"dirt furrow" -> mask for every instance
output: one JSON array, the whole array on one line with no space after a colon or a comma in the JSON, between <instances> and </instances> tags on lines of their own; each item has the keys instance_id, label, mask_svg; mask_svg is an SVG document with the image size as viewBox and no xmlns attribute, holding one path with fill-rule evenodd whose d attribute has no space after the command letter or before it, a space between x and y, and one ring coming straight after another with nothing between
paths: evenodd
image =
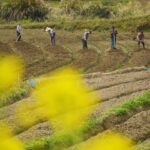
<instances>
[{"instance_id":1,"label":"dirt furrow","mask_svg":"<svg viewBox=\"0 0 150 150\"><path fill-rule=\"evenodd\" d=\"M26 106L26 108L32 109L35 103L35 99L34 101L33 97L29 97L29 98L24 99L20 101L16 102L15 103L8 106L6 106L2 108L0 108L0 120L1 120L15 114L16 113L16 109L20 107L21 106Z\"/></svg>"},{"instance_id":2,"label":"dirt furrow","mask_svg":"<svg viewBox=\"0 0 150 150\"><path fill-rule=\"evenodd\" d=\"M40 123L35 126L34 126L28 130L27 130L24 132L16 136L16 137L25 143L32 142L30 141L41 139L43 137L49 136L53 134L53 131L50 126L48 122L43 122L45 123Z\"/></svg>"},{"instance_id":3,"label":"dirt furrow","mask_svg":"<svg viewBox=\"0 0 150 150\"><path fill-rule=\"evenodd\" d=\"M137 77L135 72L134 75L136 76L133 76L133 81L139 78L142 78L142 80L140 81L125 83L126 84L115 85L111 87L107 88L92 92L89 94L93 94L93 93L99 97L97 98L103 101L104 101L115 98L115 97L119 98L119 97L131 94L135 92L136 92L149 89L150 87L150 81L149 79L143 80L142 73L142 72L138 73L137 72ZM32 102L34 102L33 98L31 97L26 99L25 99L21 101L15 103L11 105L0 109L0 112L5 112L0 114L0 119L4 119L2 118L7 117L13 114L18 106L23 105L25 105L32 106ZM99 85L102 84L103 87L107 87L111 80L112 78L112 82L117 83L119 80L119 78L116 82L116 80L118 76L115 75L115 77L109 77L102 80L100 79L102 78L98 79L102 82L100 83L101 82L96 83ZM145 71L144 73L143 71L143 75L145 78L149 76L149 72ZM120 83L121 81L121 80L125 79L125 76L127 76L126 74L122 79L120 78ZM131 79L132 81L132 76ZM130 79L130 76L129 77Z\"/></svg>"},{"instance_id":4,"label":"dirt furrow","mask_svg":"<svg viewBox=\"0 0 150 150\"><path fill-rule=\"evenodd\" d=\"M136 141L145 140L149 138L150 138L150 110L146 110L148 111L143 111L135 115L130 118L125 122L124 122L121 124L116 126L115 129L120 132L127 136Z\"/></svg>"},{"instance_id":5,"label":"dirt furrow","mask_svg":"<svg viewBox=\"0 0 150 150\"><path fill-rule=\"evenodd\" d=\"M111 99L108 101L107 101L97 104L98 105L94 107L96 107L93 113L93 115L97 117L101 117L101 115L102 115L106 112L116 107L120 106L124 103L131 100L132 98L143 95L147 90L142 90L144 91L140 91L124 96L123 96L119 98L115 98Z\"/></svg>"},{"instance_id":6,"label":"dirt furrow","mask_svg":"<svg viewBox=\"0 0 150 150\"><path fill-rule=\"evenodd\" d=\"M144 144L148 146L149 146L150 130L150 110L140 111L139 109L139 113L138 113L131 115L131 117L125 121L122 120L122 123L118 124L120 125L113 126L116 124L113 124L109 126L100 133L93 136L91 136L86 140L71 147L66 150L75 150L79 147L81 147L87 145L94 140L100 138L101 134L109 130L110 129L114 131L116 131L122 133L124 135L125 135L130 138L136 142L140 141L145 140L145 143L141 144L139 144L137 148L139 148L143 146ZM113 119L114 119L115 123L117 118L114 118L112 116L111 120L113 123Z\"/></svg>"},{"instance_id":7,"label":"dirt furrow","mask_svg":"<svg viewBox=\"0 0 150 150\"><path fill-rule=\"evenodd\" d=\"M146 79L146 80L137 81L135 82L131 82L119 85L118 85L108 88L103 89L89 93L92 94L96 95L99 99L99 100L101 99L102 101L106 101L117 97L118 98L122 96L128 95L132 93L140 91L149 89L150 87L150 79Z\"/></svg>"},{"instance_id":8,"label":"dirt furrow","mask_svg":"<svg viewBox=\"0 0 150 150\"><path fill-rule=\"evenodd\" d=\"M133 72L137 72L146 70L144 66L140 67L134 67L130 68L130 67L124 69L120 69L110 72L96 72L85 74L84 73L83 77L88 79L101 77L104 76L111 76L117 74L121 74Z\"/></svg>"},{"instance_id":9,"label":"dirt furrow","mask_svg":"<svg viewBox=\"0 0 150 150\"><path fill-rule=\"evenodd\" d=\"M87 84L93 89L96 90L105 88L110 87L116 85L117 85L125 83L129 83L129 82L141 80L145 79L150 78L150 71L141 71L137 72L132 72L123 74L119 74L108 76L103 76L99 78L95 78L89 79L86 80Z\"/></svg>"},{"instance_id":10,"label":"dirt furrow","mask_svg":"<svg viewBox=\"0 0 150 150\"><path fill-rule=\"evenodd\" d=\"M135 97L138 96L142 95L145 91L140 92L134 93L130 95L124 96L118 99L116 98L106 102L101 103L93 107L94 109L93 113L92 111L92 116L95 116L96 118L100 118L103 114L109 110L122 104L128 100L130 100L130 99ZM51 128L39 128L39 126L47 125L45 126L49 127L50 126L48 122L44 122L46 123L42 123L34 126L30 128L26 131L25 131L22 133L18 135L19 139L20 139L25 142L29 142L35 139L36 133L37 134L41 132L40 137L39 135L36 139L39 139L45 136L47 136L46 133L49 135L49 133L52 133ZM44 131L45 135L41 133L43 133ZM32 137L31 135L32 132ZM26 137L31 137L29 138Z\"/></svg>"}]
</instances>

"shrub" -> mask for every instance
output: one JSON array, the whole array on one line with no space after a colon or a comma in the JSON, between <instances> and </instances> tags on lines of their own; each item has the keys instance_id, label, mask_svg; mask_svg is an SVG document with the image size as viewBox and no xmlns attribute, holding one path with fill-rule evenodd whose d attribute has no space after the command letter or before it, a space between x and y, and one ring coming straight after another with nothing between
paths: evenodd
<instances>
[{"instance_id":1,"label":"shrub","mask_svg":"<svg viewBox=\"0 0 150 150\"><path fill-rule=\"evenodd\" d=\"M86 17L90 16L93 17L108 18L111 16L111 13L109 9L105 7L104 7L101 5L97 3L98 4L95 3L94 5L94 3L88 6L88 7L83 10L82 15L84 16L88 16Z\"/></svg>"},{"instance_id":2,"label":"shrub","mask_svg":"<svg viewBox=\"0 0 150 150\"><path fill-rule=\"evenodd\" d=\"M66 14L75 14L76 16L81 15L79 16L89 17L87 16L93 17L108 18L110 17L111 13L108 8L102 6L100 2L86 2L82 0L69 0L71 1L64 0L61 5L64 10L65 10Z\"/></svg>"},{"instance_id":3,"label":"shrub","mask_svg":"<svg viewBox=\"0 0 150 150\"><path fill-rule=\"evenodd\" d=\"M80 13L82 9L83 4L82 0L73 0L67 1L69 0L63 0L61 4L61 7L65 10L66 14L72 14L73 13L80 14Z\"/></svg>"},{"instance_id":4,"label":"shrub","mask_svg":"<svg viewBox=\"0 0 150 150\"><path fill-rule=\"evenodd\" d=\"M1 4L0 10L0 14L1 18L9 21L13 20L30 19L36 21L41 21L45 19L46 19L46 14L47 16L48 11L45 7L35 0L14 0L16 1L11 2L13 1L8 1L6 2Z\"/></svg>"}]
</instances>

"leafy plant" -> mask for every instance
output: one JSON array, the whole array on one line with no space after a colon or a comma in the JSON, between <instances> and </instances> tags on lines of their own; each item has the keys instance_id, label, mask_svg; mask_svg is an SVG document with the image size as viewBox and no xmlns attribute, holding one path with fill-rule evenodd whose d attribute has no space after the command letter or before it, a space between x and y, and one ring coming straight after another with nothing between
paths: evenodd
<instances>
[{"instance_id":1,"label":"leafy plant","mask_svg":"<svg viewBox=\"0 0 150 150\"><path fill-rule=\"evenodd\" d=\"M46 16L48 12L47 8L46 8L42 5L41 4L39 1L33 0L19 0L11 1L10 0L6 1L7 2L1 4L0 11L1 11L0 14L1 18L9 21L14 20L29 19L37 21L41 21L47 18L46 17Z\"/></svg>"}]
</instances>

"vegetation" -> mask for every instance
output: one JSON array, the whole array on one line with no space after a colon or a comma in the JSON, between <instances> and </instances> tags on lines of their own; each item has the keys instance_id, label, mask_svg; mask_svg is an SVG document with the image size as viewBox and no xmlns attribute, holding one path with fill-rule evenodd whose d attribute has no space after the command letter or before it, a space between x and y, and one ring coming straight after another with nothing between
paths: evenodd
<instances>
[{"instance_id":1,"label":"vegetation","mask_svg":"<svg viewBox=\"0 0 150 150\"><path fill-rule=\"evenodd\" d=\"M150 26L149 22L150 14L149 3L148 1L130 0L118 0L114 1L102 0L98 1L98 0L91 1L79 0L73 0L69 1L67 0L59 1L55 0L49 1L43 1L43 2L35 0L11 1L10 0L1 2L1 11L0 15L2 20L10 20L8 21L18 20L26 23L24 27L33 28L39 28L44 26L49 25L58 29L63 28L61 29L71 30L89 28L89 29L102 31L103 30L107 30L113 25L114 25L123 30L135 31L140 29L144 30L148 30ZM41 23L31 22L34 21L44 21ZM6 26L2 25L1 28ZM0 21L3 22L5 21Z\"/></svg>"},{"instance_id":2,"label":"vegetation","mask_svg":"<svg viewBox=\"0 0 150 150\"><path fill-rule=\"evenodd\" d=\"M1 5L0 10L0 14L1 18L7 20L7 21L18 20L27 19L35 21L42 21L46 19L46 14L47 16L48 10L42 5L41 5L39 1L33 0L19 0L13 1L7 0L9 1L4 1Z\"/></svg>"},{"instance_id":3,"label":"vegetation","mask_svg":"<svg viewBox=\"0 0 150 150\"><path fill-rule=\"evenodd\" d=\"M11 104L24 98L28 96L29 96L30 92L29 88L27 86L23 85L22 87L14 88L12 89L7 93L0 95L0 107L6 106Z\"/></svg>"}]
</instances>

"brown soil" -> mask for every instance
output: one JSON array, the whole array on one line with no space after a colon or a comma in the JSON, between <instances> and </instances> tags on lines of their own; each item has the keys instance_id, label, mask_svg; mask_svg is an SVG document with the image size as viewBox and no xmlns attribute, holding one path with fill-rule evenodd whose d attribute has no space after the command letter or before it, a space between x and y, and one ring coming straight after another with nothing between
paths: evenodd
<instances>
[{"instance_id":1,"label":"brown soil","mask_svg":"<svg viewBox=\"0 0 150 150\"><path fill-rule=\"evenodd\" d=\"M28 130L17 136L17 138L25 142L29 142L33 140L33 139L36 140L37 140L42 137L49 136L53 134L52 130L47 122L43 123L41 123L36 126L33 127Z\"/></svg>"},{"instance_id":2,"label":"brown soil","mask_svg":"<svg viewBox=\"0 0 150 150\"><path fill-rule=\"evenodd\" d=\"M55 69L58 67L62 66L70 62L71 61L71 57L69 53L61 47L57 46L56 46L52 48L51 49L49 45L47 45L47 49L49 49L50 50L46 53L47 52L43 52L37 47L35 47L35 46L25 42L19 42L14 44L14 48L16 52L17 53L22 57L25 63L26 67L26 71L25 78L29 78L33 77L46 73Z\"/></svg>"},{"instance_id":3,"label":"brown soil","mask_svg":"<svg viewBox=\"0 0 150 150\"><path fill-rule=\"evenodd\" d=\"M94 105L95 110L93 113L93 115L99 118L102 114L111 109L122 104L131 98L141 95L147 90L150 88L150 72L143 69L138 71L134 68L133 71L127 72L117 73L105 75L100 75L92 78L92 77L88 79L87 77L85 80L87 84L87 85L95 90L96 88L96 91L92 91L88 93L90 94L97 93L98 99L95 106ZM0 109L0 112L8 112L6 113L1 113L0 118L2 122L4 121L9 123L13 131L17 133L21 133L18 136L22 139L27 142L35 138L38 133L37 139L44 136L49 135L52 131L47 128L39 128L39 126L45 126L45 124L50 125L47 123L36 124L40 121L37 120L33 126L23 127L16 122L14 116L15 111L18 106L22 105L26 106L33 111L34 111L33 107L35 100L31 97L15 103L9 106ZM28 139L25 137L29 137L32 132L32 136ZM110 125L105 124L105 128ZM103 101L101 102L103 103L99 103L99 100ZM112 118L111 116L111 120L114 120L113 116ZM109 119L109 121L106 122L111 122Z\"/></svg>"},{"instance_id":4,"label":"brown soil","mask_svg":"<svg viewBox=\"0 0 150 150\"><path fill-rule=\"evenodd\" d=\"M70 33L61 30L57 37L57 42L55 47L50 47L48 35L39 30L27 30L23 36L25 37L25 42L23 41L16 43L12 40L10 40L14 35L13 31L9 32L0 30L1 35L9 38L0 38L0 53L9 54L14 53L22 57L25 63L26 68L25 79L27 79L44 74L63 66L73 66L84 72L93 72L90 74L85 74L85 83L92 89L88 94L96 94L98 98L94 105L90 107L95 107L95 111L93 112L93 116L99 118L106 112L114 107L122 104L131 98L141 95L146 91L150 89L150 71L146 71L142 66L150 67L150 49L142 49L136 50L137 48L130 43L129 37L125 35L122 39L120 37L120 49L104 51L108 46L108 42L103 42L104 39L96 40L100 36L94 37L91 36L89 42L93 41L97 43L95 47L89 44L91 47L87 50L80 50L79 42L80 34L74 36ZM142 108L127 116L119 118L116 116L112 116L106 120L102 127L100 126L95 134L99 133L110 128L114 128L123 133L124 133L137 141L149 139L150 132L149 128L150 116L149 118L150 113L149 108ZM34 111L33 107L34 103L33 96L0 109L0 122L8 122L14 133L20 133L16 136L25 142L29 142L35 139L39 139L45 136L51 135L53 132L48 123L38 120L31 126L25 127L17 124L15 117L16 108L22 105L28 105L30 109ZM129 67L135 67L133 66L140 67L139 69L128 69L125 71L116 71L112 73L101 73L104 72L113 71L117 69ZM132 47L125 49L129 43ZM69 50L64 47L70 47ZM127 43L123 41L127 39Z\"/></svg>"},{"instance_id":5,"label":"brown soil","mask_svg":"<svg viewBox=\"0 0 150 150\"><path fill-rule=\"evenodd\" d=\"M13 53L12 49L8 46L10 45L0 42L0 55L5 55Z\"/></svg>"},{"instance_id":6,"label":"brown soil","mask_svg":"<svg viewBox=\"0 0 150 150\"><path fill-rule=\"evenodd\" d=\"M128 66L132 67L139 66L145 66L150 67L150 49L139 49L135 51L132 56L128 64Z\"/></svg>"},{"instance_id":7,"label":"brown soil","mask_svg":"<svg viewBox=\"0 0 150 150\"><path fill-rule=\"evenodd\" d=\"M123 124L118 125L114 128L118 129L116 130L124 134L125 135L126 135L132 139L136 141L144 140L150 138L150 110L146 110L148 111L143 111L133 116L125 122L121 123Z\"/></svg>"},{"instance_id":8,"label":"brown soil","mask_svg":"<svg viewBox=\"0 0 150 150\"><path fill-rule=\"evenodd\" d=\"M126 60L128 56L121 51L122 50L115 49L113 50L108 50L102 55L101 56L99 61L99 65L96 66L95 69L91 70L94 71L103 71L101 72L111 71L119 68Z\"/></svg>"},{"instance_id":9,"label":"brown soil","mask_svg":"<svg viewBox=\"0 0 150 150\"><path fill-rule=\"evenodd\" d=\"M97 63L97 54L98 56L97 52L91 49L83 49L79 50L76 54L76 55L72 64L72 66L77 68L80 69L85 72Z\"/></svg>"},{"instance_id":10,"label":"brown soil","mask_svg":"<svg viewBox=\"0 0 150 150\"><path fill-rule=\"evenodd\" d=\"M50 39L49 35L41 30L37 29L33 30L27 29L29 30L24 30L22 37L24 41L17 43L11 38L16 36L13 30L9 30L9 32L6 30L0 30L0 33L3 38L0 39L0 52L7 52L9 53L13 51L21 56L25 62L26 69L26 73L25 78L29 78L43 74L56 69L63 66L73 66L81 71L86 72L106 72L115 70L121 68L137 66L145 66L150 67L150 50L148 49L144 50L142 49L136 50L138 46L132 42L134 41L129 40L131 35L124 34L118 38L119 44L118 43L119 48L114 50L107 50L109 43L108 38L107 40L107 35L103 34L100 36L98 32L89 37L89 50L80 50L81 46L81 33L72 33L64 31L57 31L58 33L56 39L56 46L52 48L50 44ZM146 46L148 47L148 43Z\"/></svg>"}]
</instances>

